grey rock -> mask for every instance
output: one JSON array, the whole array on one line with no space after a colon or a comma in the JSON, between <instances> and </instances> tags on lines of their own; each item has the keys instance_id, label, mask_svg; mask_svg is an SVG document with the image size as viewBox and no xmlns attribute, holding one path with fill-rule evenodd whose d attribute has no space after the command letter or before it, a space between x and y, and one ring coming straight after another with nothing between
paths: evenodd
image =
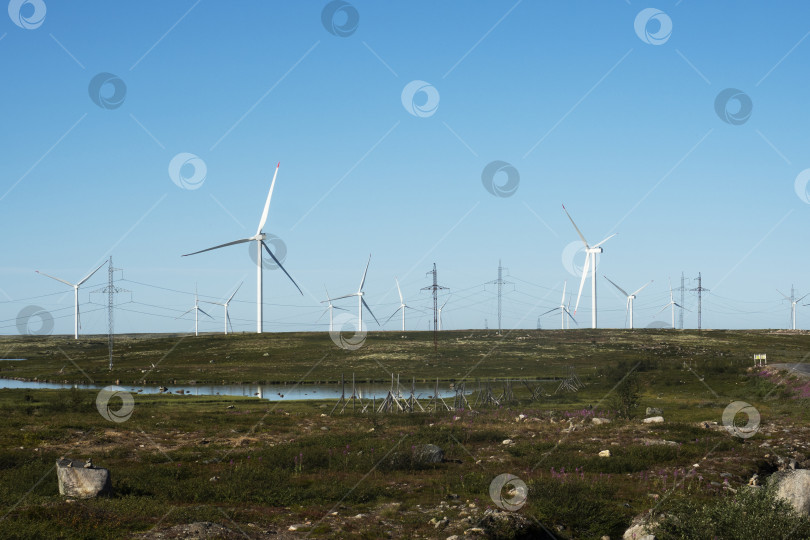
<instances>
[{"instance_id":1,"label":"grey rock","mask_svg":"<svg viewBox=\"0 0 810 540\"><path fill-rule=\"evenodd\" d=\"M414 448L414 461L419 464L432 464L441 463L444 458L443 450L439 447L433 444L426 444L424 445L419 445Z\"/></svg>"},{"instance_id":2,"label":"grey rock","mask_svg":"<svg viewBox=\"0 0 810 540\"><path fill-rule=\"evenodd\" d=\"M647 417L654 416L659 416L663 415L663 410L659 408L650 407L646 407L646 415Z\"/></svg>"},{"instance_id":3,"label":"grey rock","mask_svg":"<svg viewBox=\"0 0 810 540\"><path fill-rule=\"evenodd\" d=\"M805 516L810 515L810 470L796 469L798 470L788 470L775 472L768 480L768 484L775 487L777 497L781 498L789 502L798 513Z\"/></svg>"},{"instance_id":4,"label":"grey rock","mask_svg":"<svg viewBox=\"0 0 810 540\"><path fill-rule=\"evenodd\" d=\"M63 496L83 499L96 497L100 495L109 495L111 491L110 473L108 469L93 466L89 459L85 462L68 458L60 458L56 463L59 492Z\"/></svg>"},{"instance_id":5,"label":"grey rock","mask_svg":"<svg viewBox=\"0 0 810 540\"><path fill-rule=\"evenodd\" d=\"M504 537L523 538L544 538L542 527L535 521L517 512L511 512L491 509L487 509L479 525L492 537L497 538Z\"/></svg>"},{"instance_id":6,"label":"grey rock","mask_svg":"<svg viewBox=\"0 0 810 540\"><path fill-rule=\"evenodd\" d=\"M629 528L623 534L623 540L655 540L656 537L652 534L652 530L657 524L657 520L650 520L648 516L641 515L634 518Z\"/></svg>"}]
</instances>

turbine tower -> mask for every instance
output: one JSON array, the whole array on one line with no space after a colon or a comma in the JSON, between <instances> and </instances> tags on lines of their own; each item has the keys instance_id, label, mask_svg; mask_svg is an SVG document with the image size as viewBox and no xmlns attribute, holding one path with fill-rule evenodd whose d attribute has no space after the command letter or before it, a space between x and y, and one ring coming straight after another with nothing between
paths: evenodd
<instances>
[{"instance_id":1,"label":"turbine tower","mask_svg":"<svg viewBox=\"0 0 810 540\"><path fill-rule=\"evenodd\" d=\"M438 330L442 332L442 311L446 305L449 300L450 296L448 296L444 303L438 310Z\"/></svg>"},{"instance_id":2,"label":"turbine tower","mask_svg":"<svg viewBox=\"0 0 810 540\"><path fill-rule=\"evenodd\" d=\"M361 332L363 325L362 317L363 311L364 306L372 316L379 327L379 322L374 315L364 298L364 293L363 289L368 269L370 264L371 253L364 272L357 292L332 299L336 300L358 296L358 325L357 330Z\"/></svg>"},{"instance_id":3,"label":"turbine tower","mask_svg":"<svg viewBox=\"0 0 810 540\"><path fill-rule=\"evenodd\" d=\"M199 304L196 284L195 287L195 302L194 306L176 318L177 320L193 310L195 313L195 336L198 336L198 315L200 312L212 319L212 317L199 307Z\"/></svg>"},{"instance_id":4,"label":"turbine tower","mask_svg":"<svg viewBox=\"0 0 810 540\"><path fill-rule=\"evenodd\" d=\"M263 229L268 217L269 208L280 164L279 162L275 171L263 211L256 234L251 237L237 240L195 252L183 255L184 257L209 251L232 245L255 241L257 249L257 333L262 333L263 329L262 276L262 261L263 257L262 248L264 248L273 260L292 282L303 296L303 293L300 288L269 248L265 242L266 234L261 230Z\"/></svg>"},{"instance_id":5,"label":"turbine tower","mask_svg":"<svg viewBox=\"0 0 810 540\"><path fill-rule=\"evenodd\" d=\"M600 246L617 234L612 234L594 246L590 246L563 205L563 209L568 217L585 246L586 258L582 273L582 277L576 304L575 303L574 315L577 312L580 299L589 268L591 269L592 307L592 328L597 329L597 308L596 285L596 255L604 251Z\"/></svg>"},{"instance_id":6,"label":"turbine tower","mask_svg":"<svg viewBox=\"0 0 810 540\"><path fill-rule=\"evenodd\" d=\"M80 312L78 294L80 286L84 283L104 265L108 262L106 260L95 269L75 284L71 283L67 281L44 273L37 270L38 271L35 272L70 286L74 288L74 339L78 340L78 333L80 326Z\"/></svg>"},{"instance_id":7,"label":"turbine tower","mask_svg":"<svg viewBox=\"0 0 810 540\"><path fill-rule=\"evenodd\" d=\"M654 281L652 279L644 285L633 293L629 294L621 288L615 283L606 276L602 275L627 298L626 312L630 311L629 312L630 329L634 329L633 322L633 303L638 293L639 293L651 283Z\"/></svg>"},{"instance_id":8,"label":"turbine tower","mask_svg":"<svg viewBox=\"0 0 810 540\"><path fill-rule=\"evenodd\" d=\"M677 307L681 309L686 309L679 304L674 301L673 292L671 285L671 279L669 284L670 292L670 302L663 307L660 311L656 313L656 315L664 311L667 307L671 307L672 316L671 314L672 320L672 329L675 329L675 315L674 308Z\"/></svg>"},{"instance_id":9,"label":"turbine tower","mask_svg":"<svg viewBox=\"0 0 810 540\"><path fill-rule=\"evenodd\" d=\"M789 297L777 290L783 297L791 303L791 315L792 329L796 331L796 305L807 296L809 293L805 295L798 299L795 298L795 291L792 284L791 289L791 296Z\"/></svg>"},{"instance_id":10,"label":"turbine tower","mask_svg":"<svg viewBox=\"0 0 810 540\"><path fill-rule=\"evenodd\" d=\"M211 304L219 305L224 307L225 329L225 335L229 334L228 333L228 327L230 323L230 320L228 311L228 307L231 301L243 283L242 281L233 293L224 303L219 302L207 301L203 301ZM232 331L232 324L231 329Z\"/></svg>"},{"instance_id":11,"label":"turbine tower","mask_svg":"<svg viewBox=\"0 0 810 540\"><path fill-rule=\"evenodd\" d=\"M567 282L568 281L564 282L564 287L561 299L561 303L560 306L554 308L540 315L541 317L547 314L551 313L555 311L560 310L561 314L561 329L565 329L566 317L565 319L566 314L570 318L576 322L573 318L571 314L569 309L570 305L570 299L568 308L565 304L565 300L566 292Z\"/></svg>"}]
</instances>

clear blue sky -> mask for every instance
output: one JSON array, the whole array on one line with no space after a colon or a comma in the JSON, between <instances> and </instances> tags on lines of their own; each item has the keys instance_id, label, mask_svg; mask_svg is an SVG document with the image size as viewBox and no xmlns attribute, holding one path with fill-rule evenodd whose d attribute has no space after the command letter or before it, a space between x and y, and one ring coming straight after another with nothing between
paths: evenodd
<instances>
[{"instance_id":1,"label":"clear blue sky","mask_svg":"<svg viewBox=\"0 0 810 540\"><path fill-rule=\"evenodd\" d=\"M704 328L782 328L788 326L789 306L774 289L810 292L804 243L810 223L810 208L793 189L798 173L810 167L810 109L807 105L810 6L800 3L664 1L655 5L673 25L658 45L645 42L634 29L635 18L649 4L617 0L598 2L353 2L334 16L338 29L353 8L360 20L344 37L328 32L321 19L326 2L83 2L80 8L70 3L44 0L47 10L40 25L34 4L22 5L24 29L7 16L0 17L1 110L0 210L4 258L0 271L0 331L15 335L18 311L35 303L54 314L57 334L72 332L72 290L33 272L37 269L74 282L112 253L121 287L133 291L115 314L120 332L189 331L194 320L173 318L192 306L195 282L204 298L220 300L245 279L230 312L237 330L255 329L255 269L244 244L183 259L179 255L254 234L276 161L282 161L266 231L282 238L287 247L286 267L306 292L302 298L279 271L265 271L265 330L326 330L327 317L321 318L324 283L334 296L354 292L369 253L373 253L365 296L379 319L386 319L398 305L393 276L399 276L407 303L423 310L429 303L427 272L436 261L440 280L453 294L444 312L445 329L496 325L495 280L499 258L509 270L504 300L504 327L535 328L539 314L559 304L564 280L575 293L580 281L565 269L564 248L578 239L560 206L563 202L591 243L618 232L604 247L598 286L600 326L624 327L624 301L600 274L631 291L654 279L636 301L636 326L669 320L669 312L654 316L669 300L668 279L704 277ZM169 178L169 161L182 152L193 153L206 163L207 175L197 190L181 189ZM499 159L519 171L520 185L511 197L494 197L481 184L483 167ZM103 270L82 288L83 333L106 332L106 316L94 291L107 281ZM96 74L114 73L127 87L122 105L108 110L91 101L88 88ZM752 100L751 117L735 126L720 119L714 100L726 88L738 88ZM414 79L430 83L439 97L438 107L420 118L403 107L402 90ZM590 287L587 283L577 318L582 327L590 324ZM687 292L686 327L696 327L696 296ZM201 330L221 330L221 307L209 306L215 321L202 321ZM428 316L409 313L408 327L427 330ZM798 306L798 327L810 329L810 308ZM658 37L660 16L641 28ZM558 315L541 318L543 328L559 327Z\"/></svg>"}]
</instances>

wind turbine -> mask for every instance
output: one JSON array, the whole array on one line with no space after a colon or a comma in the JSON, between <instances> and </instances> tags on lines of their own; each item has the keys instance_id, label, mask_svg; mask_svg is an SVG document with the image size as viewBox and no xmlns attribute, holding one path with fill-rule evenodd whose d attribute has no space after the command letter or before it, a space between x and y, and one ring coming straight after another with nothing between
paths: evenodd
<instances>
[{"instance_id":1,"label":"wind turbine","mask_svg":"<svg viewBox=\"0 0 810 540\"><path fill-rule=\"evenodd\" d=\"M438 331L442 331L442 311L443 309L446 305L449 300L450 296L448 296L444 303L438 310Z\"/></svg>"},{"instance_id":2,"label":"wind turbine","mask_svg":"<svg viewBox=\"0 0 810 540\"><path fill-rule=\"evenodd\" d=\"M566 290L567 284L567 280L564 284L564 287L561 299L561 303L560 306L554 308L540 315L541 317L545 315L553 312L560 309L561 315L561 329L565 329L565 324L566 320L565 315L574 320L569 310L570 304L570 298L569 301L569 307L566 307L565 302Z\"/></svg>"},{"instance_id":3,"label":"wind turbine","mask_svg":"<svg viewBox=\"0 0 810 540\"><path fill-rule=\"evenodd\" d=\"M671 307L672 317L672 329L675 329L675 322L674 307L678 307L681 309L686 309L674 301L672 288L671 285L671 279L669 283L670 293L670 302L663 307L660 311L656 313L656 315L664 311L667 307Z\"/></svg>"},{"instance_id":4,"label":"wind turbine","mask_svg":"<svg viewBox=\"0 0 810 540\"><path fill-rule=\"evenodd\" d=\"M183 255L184 257L209 251L232 245L255 241L257 249L257 333L262 333L263 329L263 309L262 298L263 294L262 285L262 257L263 259L262 246L278 266L292 282L303 296L303 293L300 288L283 266L264 241L266 236L262 230L267 220L268 216L269 208L280 164L279 162L275 171L256 234L251 237L237 240L195 252Z\"/></svg>"},{"instance_id":5,"label":"wind turbine","mask_svg":"<svg viewBox=\"0 0 810 540\"><path fill-rule=\"evenodd\" d=\"M806 297L807 297L809 293L803 296L797 300L795 297L795 292L793 286L791 286L791 296L789 297L777 290L783 297L791 303L791 313L792 329L796 331L796 311L795 309L797 304Z\"/></svg>"},{"instance_id":6,"label":"wind turbine","mask_svg":"<svg viewBox=\"0 0 810 540\"><path fill-rule=\"evenodd\" d=\"M586 258L582 273L582 277L574 313L576 314L589 267L591 268L592 307L592 328L597 328L597 308L596 285L596 255L602 253L603 249L600 246L615 235L615 233L609 236L594 246L590 246L563 205L563 209L574 227L585 246Z\"/></svg>"},{"instance_id":7,"label":"wind turbine","mask_svg":"<svg viewBox=\"0 0 810 540\"><path fill-rule=\"evenodd\" d=\"M569 294L568 304L567 307L567 311L570 316L570 308L572 300L572 296L573 296L570 292ZM566 320L566 328L570 330L570 326L571 320L575 321L573 322L578 325L579 324L575 322L577 321L572 317Z\"/></svg>"},{"instance_id":8,"label":"wind turbine","mask_svg":"<svg viewBox=\"0 0 810 540\"><path fill-rule=\"evenodd\" d=\"M329 303L326 309L329 313L329 331L333 333L333 310L336 309L347 311L343 308L334 306L331 299L327 289L325 288L327 300L320 302L323 303ZM318 320L324 315L322 313Z\"/></svg>"},{"instance_id":9,"label":"wind turbine","mask_svg":"<svg viewBox=\"0 0 810 540\"><path fill-rule=\"evenodd\" d=\"M198 315L200 312L212 319L212 317L199 307L199 304L196 285L195 288L195 302L194 306L176 318L177 320L193 310L195 313L195 336L198 336Z\"/></svg>"},{"instance_id":10,"label":"wind turbine","mask_svg":"<svg viewBox=\"0 0 810 540\"><path fill-rule=\"evenodd\" d=\"M78 294L80 286L84 283L104 265L108 262L106 261L102 263L95 269L78 282L74 284L67 281L44 273L37 270L36 273L40 274L70 286L74 288L74 339L78 340L78 333L80 326L80 312Z\"/></svg>"},{"instance_id":11,"label":"wind turbine","mask_svg":"<svg viewBox=\"0 0 810 540\"><path fill-rule=\"evenodd\" d=\"M623 294L627 297L626 311L629 311L630 323L630 329L634 329L633 322L633 303L636 296L639 293L651 283L654 281L652 279L640 288L631 294L629 294L621 288L615 283L606 276L603 275L607 280ZM674 328L674 322L673 325Z\"/></svg>"},{"instance_id":12,"label":"wind turbine","mask_svg":"<svg viewBox=\"0 0 810 540\"><path fill-rule=\"evenodd\" d=\"M242 281L234 292L228 299L228 300L223 303L219 302L207 301L203 301L211 304L219 305L224 307L225 329L225 334L228 335L228 326L230 322L228 311L229 304L243 283Z\"/></svg>"},{"instance_id":13,"label":"wind turbine","mask_svg":"<svg viewBox=\"0 0 810 540\"><path fill-rule=\"evenodd\" d=\"M389 318L386 322L387 324L394 315L401 310L402 312L401 316L402 322L402 331L405 332L405 309L413 309L405 303L397 278L395 276L395 280L400 300L400 305L395 311Z\"/></svg>"},{"instance_id":14,"label":"wind turbine","mask_svg":"<svg viewBox=\"0 0 810 540\"><path fill-rule=\"evenodd\" d=\"M364 293L363 289L371 257L370 255L357 292L332 299L332 300L336 300L358 296L358 331L362 331L362 315L364 305L379 326L379 322L364 299Z\"/></svg>"}]
</instances>

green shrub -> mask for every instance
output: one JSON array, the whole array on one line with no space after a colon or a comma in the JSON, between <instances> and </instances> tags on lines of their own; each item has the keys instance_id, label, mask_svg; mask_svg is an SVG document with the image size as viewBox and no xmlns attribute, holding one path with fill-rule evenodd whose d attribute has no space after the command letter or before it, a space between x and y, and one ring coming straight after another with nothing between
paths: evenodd
<instances>
[{"instance_id":1,"label":"green shrub","mask_svg":"<svg viewBox=\"0 0 810 540\"><path fill-rule=\"evenodd\" d=\"M684 497L672 498L662 512L663 516L654 532L656 538L663 540L716 538L734 540L739 539L766 538L771 539L810 538L810 518L798 515L789 503L775 497L773 490L769 488L743 488L734 495L723 495L708 501L698 501Z\"/></svg>"}]
</instances>

